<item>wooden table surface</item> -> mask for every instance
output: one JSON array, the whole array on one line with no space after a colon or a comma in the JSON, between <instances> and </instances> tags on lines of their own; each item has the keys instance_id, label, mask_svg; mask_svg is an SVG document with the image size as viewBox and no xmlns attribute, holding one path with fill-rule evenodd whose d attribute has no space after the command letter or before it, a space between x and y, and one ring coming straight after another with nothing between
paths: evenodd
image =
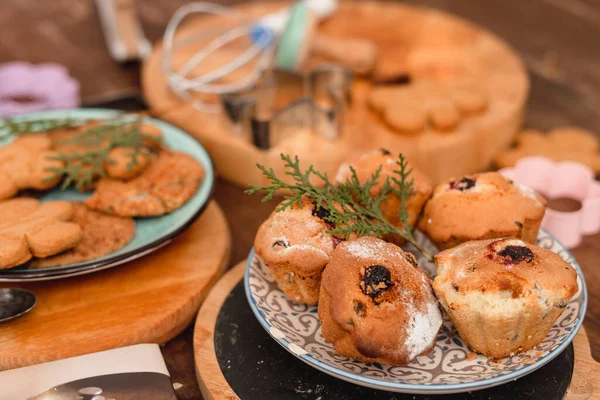
<instances>
[{"instance_id":1,"label":"wooden table surface","mask_svg":"<svg viewBox=\"0 0 600 400\"><path fill-rule=\"evenodd\" d=\"M445 10L464 17L498 34L514 47L524 59L530 71L532 86L525 122L527 126L546 129L561 125L577 125L600 134L600 119L597 115L600 108L600 52L597 44L600 33L600 3L596 0L451 0L414 0L409 2ZM96 104L139 92L139 64L117 65L108 55L93 1L63 0L44 1L34 0L3 0L0 10L0 62L19 60L34 62L54 61L64 64L80 82L84 104ZM215 196L227 216L233 236L232 265L245 258L251 246L256 229L272 210L274 204L261 204L259 197L246 197L241 189L219 180ZM583 244L572 251L585 273L590 296L585 323L591 342L592 355L600 361L600 234L585 237ZM192 326L163 347L163 353L173 380L184 385L177 392L180 399L200 399L195 376L192 349ZM185 0L138 0L138 8L147 37L153 41L159 40L169 17ZM237 1L219 1L229 4Z\"/></svg>"}]
</instances>

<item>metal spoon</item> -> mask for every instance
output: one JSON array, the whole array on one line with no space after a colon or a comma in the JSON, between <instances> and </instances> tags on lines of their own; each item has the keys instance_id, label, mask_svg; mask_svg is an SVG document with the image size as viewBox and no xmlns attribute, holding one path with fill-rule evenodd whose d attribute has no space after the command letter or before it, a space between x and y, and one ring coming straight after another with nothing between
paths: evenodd
<instances>
[{"instance_id":1,"label":"metal spoon","mask_svg":"<svg viewBox=\"0 0 600 400\"><path fill-rule=\"evenodd\" d=\"M0 323L14 319L25 314L33 309L37 303L37 296L32 292L28 290L20 288L2 288L0 291Z\"/></svg>"}]
</instances>

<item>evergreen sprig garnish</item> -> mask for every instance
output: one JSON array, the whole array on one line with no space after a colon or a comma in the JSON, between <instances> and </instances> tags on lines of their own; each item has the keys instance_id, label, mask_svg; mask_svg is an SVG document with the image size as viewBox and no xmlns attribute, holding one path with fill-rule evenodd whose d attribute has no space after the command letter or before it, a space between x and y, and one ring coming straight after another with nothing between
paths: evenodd
<instances>
[{"instance_id":1,"label":"evergreen sprig garnish","mask_svg":"<svg viewBox=\"0 0 600 400\"><path fill-rule=\"evenodd\" d=\"M153 144L161 139L157 137L143 133L141 127L141 119L120 118L106 121L94 126L87 128L67 139L54 141L55 145L68 147L73 145L74 151L60 150L58 155L49 158L62 161L64 166L48 168L53 174L45 179L49 181L59 178L64 179L60 188L64 189L72 185L79 190L85 190L91 187L95 180L106 176L105 166L115 162L110 157L110 152L114 149L120 147L131 149L130 157L126 165L126 172L130 171L141 162L141 157L150 157L156 152Z\"/></svg>"},{"instance_id":2,"label":"evergreen sprig garnish","mask_svg":"<svg viewBox=\"0 0 600 400\"><path fill-rule=\"evenodd\" d=\"M16 136L28 133L45 132L54 130L70 128L78 126L82 124L82 121L69 118L55 119L42 119L24 120L16 118L8 118L6 119L0 119L0 139L11 136Z\"/></svg>"},{"instance_id":3,"label":"evergreen sprig garnish","mask_svg":"<svg viewBox=\"0 0 600 400\"><path fill-rule=\"evenodd\" d=\"M349 238L352 233L381 237L388 234L398 235L414 246L431 262L433 258L415 240L412 226L408 223L407 200L414 192L414 179L410 177L412 170L408 168L408 163L401 153L396 163L398 168L392 177L386 177L377 196L371 196L371 189L378 184L381 178L381 165L365 182L361 183L354 168L350 167L351 175L345 182L335 185L329 179L327 175L315 170L312 165L302 173L298 157L281 154L286 170L285 174L293 178L293 183L289 184L278 178L273 171L259 164L257 166L272 184L265 186L251 185L246 194L266 192L262 201L265 202L272 199L279 190L291 191L291 195L284 195L284 201L277 207L278 212L292 207L296 204L301 207L304 196L314 200L317 208L324 207L329 211L329 215L324 219L333 226L327 233L335 236ZM392 193L398 196L402 204L398 211L403 226L401 230L384 219L379 205Z\"/></svg>"}]
</instances>

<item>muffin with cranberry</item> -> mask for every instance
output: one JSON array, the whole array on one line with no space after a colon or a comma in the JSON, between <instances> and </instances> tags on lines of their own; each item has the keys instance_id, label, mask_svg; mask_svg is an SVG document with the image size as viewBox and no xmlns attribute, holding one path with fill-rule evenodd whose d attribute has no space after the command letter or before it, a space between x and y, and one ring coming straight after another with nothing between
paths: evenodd
<instances>
[{"instance_id":1,"label":"muffin with cranberry","mask_svg":"<svg viewBox=\"0 0 600 400\"><path fill-rule=\"evenodd\" d=\"M576 271L558 255L550 251L517 239L507 238L468 242L435 255L437 274L433 287L443 307L450 317L464 342L477 352L497 359L530 349L543 341L549 331L578 289Z\"/></svg>"},{"instance_id":2,"label":"muffin with cranberry","mask_svg":"<svg viewBox=\"0 0 600 400\"><path fill-rule=\"evenodd\" d=\"M517 185L497 172L489 172L471 175L437 185L434 190L433 195L426 205L419 226L440 249L450 248L466 241L506 237L514 237L535 244L538 231L545 212L546 202L544 198L525 186Z\"/></svg>"},{"instance_id":3,"label":"muffin with cranberry","mask_svg":"<svg viewBox=\"0 0 600 400\"><path fill-rule=\"evenodd\" d=\"M373 237L363 237L340 243L335 250L332 257L323 274L318 310L318 314L321 321L323 337L334 346L339 354L366 362L378 362L404 366L419 355L428 353L435 345L438 331L442 324L441 311L432 289L429 277L419 268L413 254L404 251L395 245Z\"/></svg>"},{"instance_id":4,"label":"muffin with cranberry","mask_svg":"<svg viewBox=\"0 0 600 400\"><path fill-rule=\"evenodd\" d=\"M298 303L315 304L318 302L322 271L330 260L335 247L344 238L339 238L326 233L334 227L326 220L330 213L325 207L317 207L316 203L306 198L301 206L297 204L283 211L273 212L270 216L260 227L255 238L254 247L257 254L265 263L280 288L289 298Z\"/></svg>"},{"instance_id":5,"label":"muffin with cranberry","mask_svg":"<svg viewBox=\"0 0 600 400\"><path fill-rule=\"evenodd\" d=\"M352 173L350 167L353 167L361 184L371 177L374 172L381 166L381 176L377 184L371 188L371 196L378 196L385 182L386 178L398 178L398 175L393 172L399 169L397 162L398 158L392 156L390 152L384 149L380 149L367 153L356 159L341 165L336 175L336 181L341 184L351 177ZM413 228L427 200L431 195L433 187L429 179L421 172L409 164L408 169L413 169L409 177L413 179L414 191L412 195L408 197L406 204L406 208L408 216L408 222ZM391 192L386 199L381 203L380 208L383 216L388 222L402 230L403 225L399 218L399 209L402 203L398 196ZM404 239L396 235L388 235L383 239L399 244L403 243Z\"/></svg>"}]
</instances>

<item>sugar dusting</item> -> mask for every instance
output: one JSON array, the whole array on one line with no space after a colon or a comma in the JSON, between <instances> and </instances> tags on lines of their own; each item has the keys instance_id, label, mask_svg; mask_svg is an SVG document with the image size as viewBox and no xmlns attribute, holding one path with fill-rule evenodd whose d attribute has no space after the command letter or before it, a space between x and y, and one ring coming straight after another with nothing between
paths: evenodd
<instances>
[{"instance_id":1,"label":"sugar dusting","mask_svg":"<svg viewBox=\"0 0 600 400\"><path fill-rule=\"evenodd\" d=\"M442 316L439 308L435 302L427 302L427 313L418 312L415 308L411 300L410 302L406 303L408 313L411 317L406 330L406 340L405 345L409 352L409 358L411 360L431 346L432 343L436 340L437 334L442 324Z\"/></svg>"},{"instance_id":2,"label":"sugar dusting","mask_svg":"<svg viewBox=\"0 0 600 400\"><path fill-rule=\"evenodd\" d=\"M346 246L346 250L356 257L360 258L379 259L384 251L389 252L391 246L386 242L382 240L372 241L367 242L360 240L355 240L347 242Z\"/></svg>"},{"instance_id":3,"label":"sugar dusting","mask_svg":"<svg viewBox=\"0 0 600 400\"><path fill-rule=\"evenodd\" d=\"M520 192L527 197L535 201L538 206L543 206L543 204L540 200L538 196L539 196L534 190L524 185L517 185L517 186Z\"/></svg>"}]
</instances>

